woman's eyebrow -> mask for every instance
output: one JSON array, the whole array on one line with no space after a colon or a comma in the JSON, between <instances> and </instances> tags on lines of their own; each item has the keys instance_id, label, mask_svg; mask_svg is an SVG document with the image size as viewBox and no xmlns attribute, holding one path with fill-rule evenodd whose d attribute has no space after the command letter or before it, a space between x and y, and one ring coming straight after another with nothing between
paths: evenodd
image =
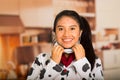
<instances>
[{"instance_id":1,"label":"woman's eyebrow","mask_svg":"<svg viewBox=\"0 0 120 80\"><path fill-rule=\"evenodd\" d=\"M77 27L77 25L71 25L68 27ZM64 26L61 25L56 26L57 28L62 27Z\"/></svg>"},{"instance_id":2,"label":"woman's eyebrow","mask_svg":"<svg viewBox=\"0 0 120 80\"><path fill-rule=\"evenodd\" d=\"M70 27L77 27L77 25L70 25Z\"/></svg>"},{"instance_id":3,"label":"woman's eyebrow","mask_svg":"<svg viewBox=\"0 0 120 80\"><path fill-rule=\"evenodd\" d=\"M64 27L61 25L56 26L59 28L60 27Z\"/></svg>"}]
</instances>

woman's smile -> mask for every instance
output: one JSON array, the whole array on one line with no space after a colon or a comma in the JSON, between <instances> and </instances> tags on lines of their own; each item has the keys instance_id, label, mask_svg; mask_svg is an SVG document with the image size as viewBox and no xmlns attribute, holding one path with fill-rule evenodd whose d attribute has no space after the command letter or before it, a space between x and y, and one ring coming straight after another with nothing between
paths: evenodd
<instances>
[{"instance_id":1,"label":"woman's smile","mask_svg":"<svg viewBox=\"0 0 120 80\"><path fill-rule=\"evenodd\" d=\"M63 42L67 43L72 42L73 39L71 38L66 38L61 40L63 40Z\"/></svg>"}]
</instances>

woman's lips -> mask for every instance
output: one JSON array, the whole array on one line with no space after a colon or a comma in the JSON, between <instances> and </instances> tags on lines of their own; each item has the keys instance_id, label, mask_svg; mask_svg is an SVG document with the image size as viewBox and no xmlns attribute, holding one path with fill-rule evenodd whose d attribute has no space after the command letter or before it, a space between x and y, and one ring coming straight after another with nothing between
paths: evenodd
<instances>
[{"instance_id":1,"label":"woman's lips","mask_svg":"<svg viewBox=\"0 0 120 80\"><path fill-rule=\"evenodd\" d=\"M71 39L63 39L63 42L70 42L74 39L69 38Z\"/></svg>"}]
</instances>

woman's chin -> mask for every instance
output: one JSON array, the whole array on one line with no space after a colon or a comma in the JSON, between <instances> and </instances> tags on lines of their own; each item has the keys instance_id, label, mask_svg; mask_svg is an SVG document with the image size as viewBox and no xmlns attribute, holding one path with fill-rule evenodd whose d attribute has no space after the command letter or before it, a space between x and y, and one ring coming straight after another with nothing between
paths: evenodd
<instances>
[{"instance_id":1,"label":"woman's chin","mask_svg":"<svg viewBox=\"0 0 120 80\"><path fill-rule=\"evenodd\" d=\"M67 49L68 48L72 48L72 46L62 46Z\"/></svg>"},{"instance_id":2,"label":"woman's chin","mask_svg":"<svg viewBox=\"0 0 120 80\"><path fill-rule=\"evenodd\" d=\"M75 45L73 44L62 44L60 45L64 48L71 48Z\"/></svg>"}]
</instances>

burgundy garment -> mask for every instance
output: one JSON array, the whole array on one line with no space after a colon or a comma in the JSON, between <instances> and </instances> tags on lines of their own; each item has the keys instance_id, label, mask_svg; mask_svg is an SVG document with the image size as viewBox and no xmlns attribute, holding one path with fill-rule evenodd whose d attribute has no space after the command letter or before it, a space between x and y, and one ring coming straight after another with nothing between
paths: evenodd
<instances>
[{"instance_id":1,"label":"burgundy garment","mask_svg":"<svg viewBox=\"0 0 120 80\"><path fill-rule=\"evenodd\" d=\"M67 56L66 58L65 54L64 52L61 59L61 63L67 67L69 64L70 66L70 64L75 58L75 57L74 53L69 54L68 58Z\"/></svg>"}]
</instances>

